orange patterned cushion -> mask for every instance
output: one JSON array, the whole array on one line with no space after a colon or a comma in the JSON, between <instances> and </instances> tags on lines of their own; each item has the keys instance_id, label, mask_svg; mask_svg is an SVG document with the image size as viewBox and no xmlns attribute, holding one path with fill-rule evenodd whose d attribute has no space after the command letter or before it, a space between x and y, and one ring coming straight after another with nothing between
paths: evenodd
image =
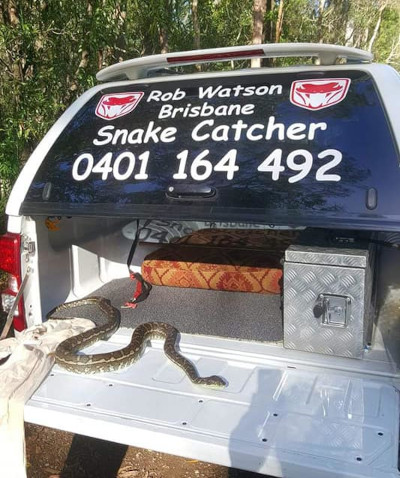
<instances>
[{"instance_id":1,"label":"orange patterned cushion","mask_svg":"<svg viewBox=\"0 0 400 478\"><path fill-rule=\"evenodd\" d=\"M145 280L155 285L159 285L233 291L241 291L261 293L280 293L282 273L280 260L285 250L296 237L296 233L289 231L266 231L262 230L248 231L207 229L198 231L177 241L176 243L167 245L148 255L142 265L142 275Z\"/></svg>"},{"instance_id":2,"label":"orange patterned cushion","mask_svg":"<svg viewBox=\"0 0 400 478\"><path fill-rule=\"evenodd\" d=\"M168 245L147 256L142 265L142 275L145 280L155 285L166 285L176 287L186 287L219 290L242 291L264 293L279 293L282 274L278 257L258 251L245 251L238 249L211 249L203 247L189 247L174 245Z\"/></svg>"}]
</instances>

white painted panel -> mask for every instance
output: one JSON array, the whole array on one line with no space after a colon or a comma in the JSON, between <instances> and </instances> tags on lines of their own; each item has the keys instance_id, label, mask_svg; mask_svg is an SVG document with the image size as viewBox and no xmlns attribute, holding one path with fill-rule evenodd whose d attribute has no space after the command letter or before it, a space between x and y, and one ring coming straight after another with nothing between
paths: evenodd
<instances>
[{"instance_id":1,"label":"white painted panel","mask_svg":"<svg viewBox=\"0 0 400 478\"><path fill-rule=\"evenodd\" d=\"M154 341L139 362L120 372L85 376L68 373L57 367L26 405L25 416L28 421L127 444L254 471L288 477L398 477L397 462L399 430L399 395L392 378L365 373L344 371L303 365L299 369L291 360L290 369L284 359L278 362L274 355L245 353L235 349L233 341L219 339L216 349L202 345L205 338L184 335L181 350L196 366L201 374L221 374L229 384L224 390L212 390L193 385L183 371L168 361L164 355L161 342ZM121 347L129 338L119 335L111 342L97 344L90 348L98 353Z\"/></svg>"}]
</instances>

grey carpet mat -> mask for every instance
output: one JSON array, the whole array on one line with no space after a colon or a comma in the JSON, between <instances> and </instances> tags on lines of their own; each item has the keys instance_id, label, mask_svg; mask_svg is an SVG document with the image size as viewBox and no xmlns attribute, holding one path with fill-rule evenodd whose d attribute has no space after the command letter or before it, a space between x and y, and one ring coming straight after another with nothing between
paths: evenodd
<instances>
[{"instance_id":1,"label":"grey carpet mat","mask_svg":"<svg viewBox=\"0 0 400 478\"><path fill-rule=\"evenodd\" d=\"M117 307L121 312L121 326L133 328L140 323L155 321L160 321L169 323L177 328L180 332L194 334L209 335L247 340L266 341L278 341L283 339L282 321L279 295L271 295L251 293L178 288L162 286L153 286L149 296L144 302L139 303L136 309L121 309L122 305L133 297L134 283L128 279L118 279L110 282L94 292L90 296L100 296L110 299L113 306ZM93 319L97 324L104 321L93 306L75 308L73 312L69 310L68 316L72 315Z\"/></svg>"}]
</instances>

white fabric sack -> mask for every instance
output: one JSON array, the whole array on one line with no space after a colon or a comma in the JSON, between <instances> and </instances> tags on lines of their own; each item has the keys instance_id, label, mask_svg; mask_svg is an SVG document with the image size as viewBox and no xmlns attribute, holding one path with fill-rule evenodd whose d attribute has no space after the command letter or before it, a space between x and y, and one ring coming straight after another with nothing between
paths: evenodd
<instances>
[{"instance_id":1,"label":"white fabric sack","mask_svg":"<svg viewBox=\"0 0 400 478\"><path fill-rule=\"evenodd\" d=\"M0 368L0 477L15 478L26 478L25 438L24 433L24 405L46 377L54 363L54 352L58 344L70 337L83 332L95 326L93 322L87 319L74 318L76 319L57 319L48 321L39 326L34 326L24 331L16 338L5 339L0 341L0 359L12 354Z\"/></svg>"}]
</instances>

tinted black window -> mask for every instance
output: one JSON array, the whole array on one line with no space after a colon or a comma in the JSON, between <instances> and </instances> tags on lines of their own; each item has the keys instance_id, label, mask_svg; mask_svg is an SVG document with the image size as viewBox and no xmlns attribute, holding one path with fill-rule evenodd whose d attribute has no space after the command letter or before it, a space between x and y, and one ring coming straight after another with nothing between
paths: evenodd
<instances>
[{"instance_id":1,"label":"tinted black window","mask_svg":"<svg viewBox=\"0 0 400 478\"><path fill-rule=\"evenodd\" d=\"M151 217L187 218L203 220L253 220L259 222L326 226L339 224L344 227L397 228L400 208L398 154L378 95L369 74L357 71L243 76L134 85L104 90L92 98L67 127L48 153L30 188L23 207L24 213L65 214L106 214Z\"/></svg>"}]
</instances>

